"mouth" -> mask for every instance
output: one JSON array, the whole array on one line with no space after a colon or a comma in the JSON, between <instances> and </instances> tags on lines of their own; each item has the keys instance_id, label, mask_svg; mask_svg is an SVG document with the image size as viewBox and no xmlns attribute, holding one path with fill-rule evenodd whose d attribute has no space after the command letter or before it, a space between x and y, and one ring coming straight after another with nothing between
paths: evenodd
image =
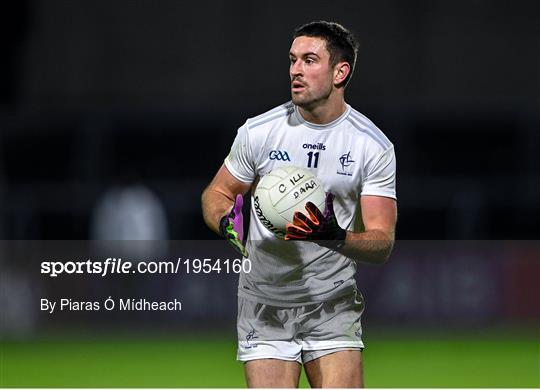
<instances>
[{"instance_id":1,"label":"mouth","mask_svg":"<svg viewBox=\"0 0 540 390\"><path fill-rule=\"evenodd\" d=\"M302 91L305 89L305 85L302 83L298 81L293 81L291 84L291 89L293 93L297 93Z\"/></svg>"}]
</instances>

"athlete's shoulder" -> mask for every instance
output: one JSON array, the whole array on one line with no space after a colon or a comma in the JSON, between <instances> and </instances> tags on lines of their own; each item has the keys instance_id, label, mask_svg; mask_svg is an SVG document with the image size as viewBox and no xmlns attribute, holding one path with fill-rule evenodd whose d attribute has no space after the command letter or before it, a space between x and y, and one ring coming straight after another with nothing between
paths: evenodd
<instances>
[{"instance_id":1,"label":"athlete's shoulder","mask_svg":"<svg viewBox=\"0 0 540 390\"><path fill-rule=\"evenodd\" d=\"M364 115L358 111L351 107L350 112L346 119L352 126L356 130L363 136L367 137L373 142L380 146L384 150L390 149L393 145L386 135L368 118Z\"/></svg>"},{"instance_id":2,"label":"athlete's shoulder","mask_svg":"<svg viewBox=\"0 0 540 390\"><path fill-rule=\"evenodd\" d=\"M291 100L287 102L276 107L257 116L250 118L246 121L246 128L251 129L258 127L262 125L267 124L280 119L289 115L294 111L294 105Z\"/></svg>"}]
</instances>

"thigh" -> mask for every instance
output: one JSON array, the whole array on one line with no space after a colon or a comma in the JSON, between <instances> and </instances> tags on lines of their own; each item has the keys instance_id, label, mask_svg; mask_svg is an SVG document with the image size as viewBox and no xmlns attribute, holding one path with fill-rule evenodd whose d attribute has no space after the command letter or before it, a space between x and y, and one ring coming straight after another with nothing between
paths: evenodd
<instances>
[{"instance_id":1,"label":"thigh","mask_svg":"<svg viewBox=\"0 0 540 390\"><path fill-rule=\"evenodd\" d=\"M315 388L327 387L338 388L360 388L364 387L363 378L363 370L362 355L360 351L341 351L328 354L304 364L305 369L310 385Z\"/></svg>"},{"instance_id":2,"label":"thigh","mask_svg":"<svg viewBox=\"0 0 540 390\"><path fill-rule=\"evenodd\" d=\"M247 385L250 388L277 388L294 388L298 387L301 368L300 362L292 361L287 361L275 359L259 359L249 361L244 364L244 369Z\"/></svg>"}]
</instances>

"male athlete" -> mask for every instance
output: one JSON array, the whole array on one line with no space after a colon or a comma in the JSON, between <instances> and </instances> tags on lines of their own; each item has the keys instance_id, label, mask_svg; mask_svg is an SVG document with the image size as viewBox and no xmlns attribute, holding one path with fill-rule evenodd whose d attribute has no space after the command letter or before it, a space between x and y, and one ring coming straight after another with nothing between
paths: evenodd
<instances>
[{"instance_id":1,"label":"male athlete","mask_svg":"<svg viewBox=\"0 0 540 390\"><path fill-rule=\"evenodd\" d=\"M243 362L248 387L297 387L302 363L312 387L363 387L361 324L360 319L364 304L355 282L356 261L384 263L392 250L397 213L395 190L395 159L393 145L371 121L348 105L344 99L344 90L352 75L356 60L357 44L350 32L337 23L319 21L306 24L295 31L289 54L292 100L246 122L238 131L229 155L202 196L204 218L209 227L223 236L252 263L252 272L240 274L238 294L238 359ZM253 195L258 179L276 168L285 165L294 165L310 171L317 176L327 193L324 211L307 202L305 213L297 212L292 223L288 224L285 239L277 238L260 223L256 215L257 202ZM250 189L252 194L250 227L245 248L243 242L242 209L243 197Z\"/></svg>"}]
</instances>

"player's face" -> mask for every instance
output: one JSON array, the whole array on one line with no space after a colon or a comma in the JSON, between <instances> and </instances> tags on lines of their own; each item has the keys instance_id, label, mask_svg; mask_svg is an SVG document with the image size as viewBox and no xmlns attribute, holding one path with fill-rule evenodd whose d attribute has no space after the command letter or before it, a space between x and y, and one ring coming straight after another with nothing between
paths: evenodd
<instances>
[{"instance_id":1,"label":"player's face","mask_svg":"<svg viewBox=\"0 0 540 390\"><path fill-rule=\"evenodd\" d=\"M295 39L292 44L289 55L290 59L290 67L289 71L291 80L291 91L293 103L301 107L308 109L312 108L322 103L327 100L331 93L333 88L333 69L330 63L330 55L326 47L326 42L323 38L300 36Z\"/></svg>"}]
</instances>

